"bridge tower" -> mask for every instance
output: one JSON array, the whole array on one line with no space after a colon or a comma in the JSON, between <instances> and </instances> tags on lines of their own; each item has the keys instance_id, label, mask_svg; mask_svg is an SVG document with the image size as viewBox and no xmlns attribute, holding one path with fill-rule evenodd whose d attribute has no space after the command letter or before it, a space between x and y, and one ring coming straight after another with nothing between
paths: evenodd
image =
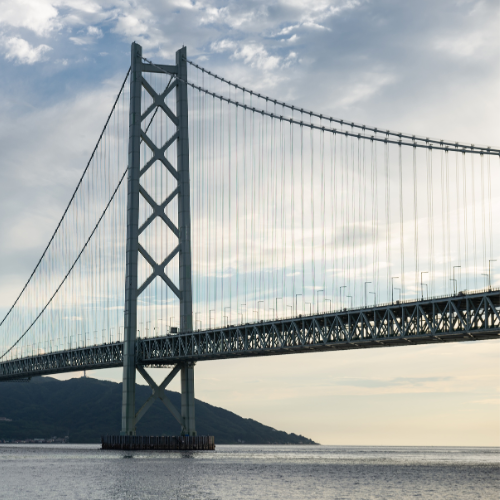
<instances>
[{"instance_id":1,"label":"bridge tower","mask_svg":"<svg viewBox=\"0 0 500 500\"><path fill-rule=\"evenodd\" d=\"M158 65L146 63L142 56L142 47L134 42L131 48L130 99L129 124L127 224L123 365L122 421L122 435L135 435L137 423L155 399L160 399L180 423L182 435L196 436L194 405L194 363L181 363L176 365L160 386L156 385L143 367L137 365L137 309L138 297L157 277L161 278L178 298L180 307L180 332L192 332L191 235L188 119L186 47L177 50L175 66ZM139 243L139 236L156 218L160 217L172 230L178 239L178 245L163 262L157 263ZM158 205L140 183L140 178L156 160L162 162L177 181L177 188ZM176 132L163 144L155 144L147 135L142 125L159 106L176 126ZM135 407L135 393L136 369L141 373L153 390L153 395L136 414ZM164 393L165 388L179 371L181 375L181 414L177 412ZM173 77L162 93L157 93L142 76L145 72L166 73ZM138 283L138 266L139 252L154 270L142 285ZM179 287L166 275L165 267L178 253L179 257ZM139 227L139 209L140 195L152 207L153 214ZM168 217L165 212L166 207L176 196L178 203L178 228ZM166 159L165 152L175 141L177 148L177 163L174 167ZM152 150L152 158L141 166L141 140ZM171 111L164 100L171 91L176 92L176 112ZM145 110L141 109L143 88L151 97L154 103Z\"/></svg>"}]
</instances>

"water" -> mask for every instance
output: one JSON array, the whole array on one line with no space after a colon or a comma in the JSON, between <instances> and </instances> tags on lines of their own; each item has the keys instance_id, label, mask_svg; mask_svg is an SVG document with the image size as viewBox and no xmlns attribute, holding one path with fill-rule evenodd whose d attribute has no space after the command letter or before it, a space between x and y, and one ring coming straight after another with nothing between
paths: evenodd
<instances>
[{"instance_id":1,"label":"water","mask_svg":"<svg viewBox=\"0 0 500 500\"><path fill-rule=\"evenodd\" d=\"M127 452L101 451L97 445L0 445L0 499L16 500L33 499L131 500L168 499L182 500L251 499L344 499L348 500L381 499L431 499L436 500L489 499L498 500L500 496L500 450L496 448L337 447L331 446L217 446L216 452Z\"/></svg>"}]
</instances>

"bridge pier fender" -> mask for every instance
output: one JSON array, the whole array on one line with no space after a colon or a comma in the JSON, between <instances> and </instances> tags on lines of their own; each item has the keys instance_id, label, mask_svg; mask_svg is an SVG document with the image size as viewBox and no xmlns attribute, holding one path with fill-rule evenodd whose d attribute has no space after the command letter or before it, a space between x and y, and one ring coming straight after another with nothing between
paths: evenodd
<instances>
[{"instance_id":1,"label":"bridge pier fender","mask_svg":"<svg viewBox=\"0 0 500 500\"><path fill-rule=\"evenodd\" d=\"M194 383L194 367L195 363L183 363L181 366L181 414L182 424L181 435L196 436L195 417L195 406Z\"/></svg>"}]
</instances>

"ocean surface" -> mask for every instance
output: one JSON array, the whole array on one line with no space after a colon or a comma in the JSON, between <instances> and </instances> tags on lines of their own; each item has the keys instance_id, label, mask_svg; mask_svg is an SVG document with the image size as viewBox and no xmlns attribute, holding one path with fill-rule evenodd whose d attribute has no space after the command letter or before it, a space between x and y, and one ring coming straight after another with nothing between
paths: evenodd
<instances>
[{"instance_id":1,"label":"ocean surface","mask_svg":"<svg viewBox=\"0 0 500 500\"><path fill-rule=\"evenodd\" d=\"M0 445L0 500L69 499L95 500L204 499L353 499L430 499L471 500L500 498L500 448L376 447L219 445L215 452L129 452L101 451L97 445L5 445Z\"/></svg>"}]
</instances>

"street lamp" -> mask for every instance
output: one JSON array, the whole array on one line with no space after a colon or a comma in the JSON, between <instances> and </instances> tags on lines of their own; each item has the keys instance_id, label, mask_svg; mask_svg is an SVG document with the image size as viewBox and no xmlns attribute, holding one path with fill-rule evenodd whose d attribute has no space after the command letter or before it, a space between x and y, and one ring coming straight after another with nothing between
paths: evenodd
<instances>
[{"instance_id":1,"label":"street lamp","mask_svg":"<svg viewBox=\"0 0 500 500\"><path fill-rule=\"evenodd\" d=\"M373 282L365 282L364 287L365 295L364 293L365 303L365 307L367 307L367 293L366 286L367 284L371 284Z\"/></svg>"},{"instance_id":2,"label":"street lamp","mask_svg":"<svg viewBox=\"0 0 500 500\"><path fill-rule=\"evenodd\" d=\"M399 292L399 300L401 300L401 288L397 288L397 287L393 289L400 291Z\"/></svg>"},{"instance_id":3,"label":"street lamp","mask_svg":"<svg viewBox=\"0 0 500 500\"><path fill-rule=\"evenodd\" d=\"M424 299L423 290L423 274L428 274L428 272L422 272L420 273L421 275L421 297L422 301Z\"/></svg>"},{"instance_id":4,"label":"street lamp","mask_svg":"<svg viewBox=\"0 0 500 500\"><path fill-rule=\"evenodd\" d=\"M345 284L344 286L340 286L340 295L341 305L341 309L343 309L343 305L342 292L342 288L347 288L347 287Z\"/></svg>"},{"instance_id":5,"label":"street lamp","mask_svg":"<svg viewBox=\"0 0 500 500\"><path fill-rule=\"evenodd\" d=\"M457 293L458 289L458 282L455 278L455 269L457 268L461 268L461 266L459 265L457 266L453 266L453 280L455 283L455 294Z\"/></svg>"},{"instance_id":6,"label":"street lamp","mask_svg":"<svg viewBox=\"0 0 500 500\"><path fill-rule=\"evenodd\" d=\"M497 260L495 259L493 260L489 260L489 270L488 274L489 278L489 288L491 292L491 262L496 262Z\"/></svg>"},{"instance_id":7,"label":"street lamp","mask_svg":"<svg viewBox=\"0 0 500 500\"><path fill-rule=\"evenodd\" d=\"M351 306L352 308L353 301L353 297L349 295L346 295L348 296L346 297L351 299ZM349 308L349 305L348 306Z\"/></svg>"},{"instance_id":8,"label":"street lamp","mask_svg":"<svg viewBox=\"0 0 500 500\"><path fill-rule=\"evenodd\" d=\"M298 296L302 296L302 294L296 294L295 309L295 314L297 317L298 313L297 300Z\"/></svg>"},{"instance_id":9,"label":"street lamp","mask_svg":"<svg viewBox=\"0 0 500 500\"><path fill-rule=\"evenodd\" d=\"M376 292L369 292L369 293L374 295L374 308L376 305Z\"/></svg>"},{"instance_id":10,"label":"street lamp","mask_svg":"<svg viewBox=\"0 0 500 500\"><path fill-rule=\"evenodd\" d=\"M392 304L394 304L394 279L398 279L400 277L393 277L391 278L392 282Z\"/></svg>"},{"instance_id":11,"label":"street lamp","mask_svg":"<svg viewBox=\"0 0 500 500\"><path fill-rule=\"evenodd\" d=\"M329 312L332 312L332 300L330 299L325 299L325 303L327 301L330 303Z\"/></svg>"},{"instance_id":12,"label":"street lamp","mask_svg":"<svg viewBox=\"0 0 500 500\"><path fill-rule=\"evenodd\" d=\"M275 319L277 319L278 313L278 306L277 304L278 300L283 300L282 297L276 297L276 310Z\"/></svg>"}]
</instances>

